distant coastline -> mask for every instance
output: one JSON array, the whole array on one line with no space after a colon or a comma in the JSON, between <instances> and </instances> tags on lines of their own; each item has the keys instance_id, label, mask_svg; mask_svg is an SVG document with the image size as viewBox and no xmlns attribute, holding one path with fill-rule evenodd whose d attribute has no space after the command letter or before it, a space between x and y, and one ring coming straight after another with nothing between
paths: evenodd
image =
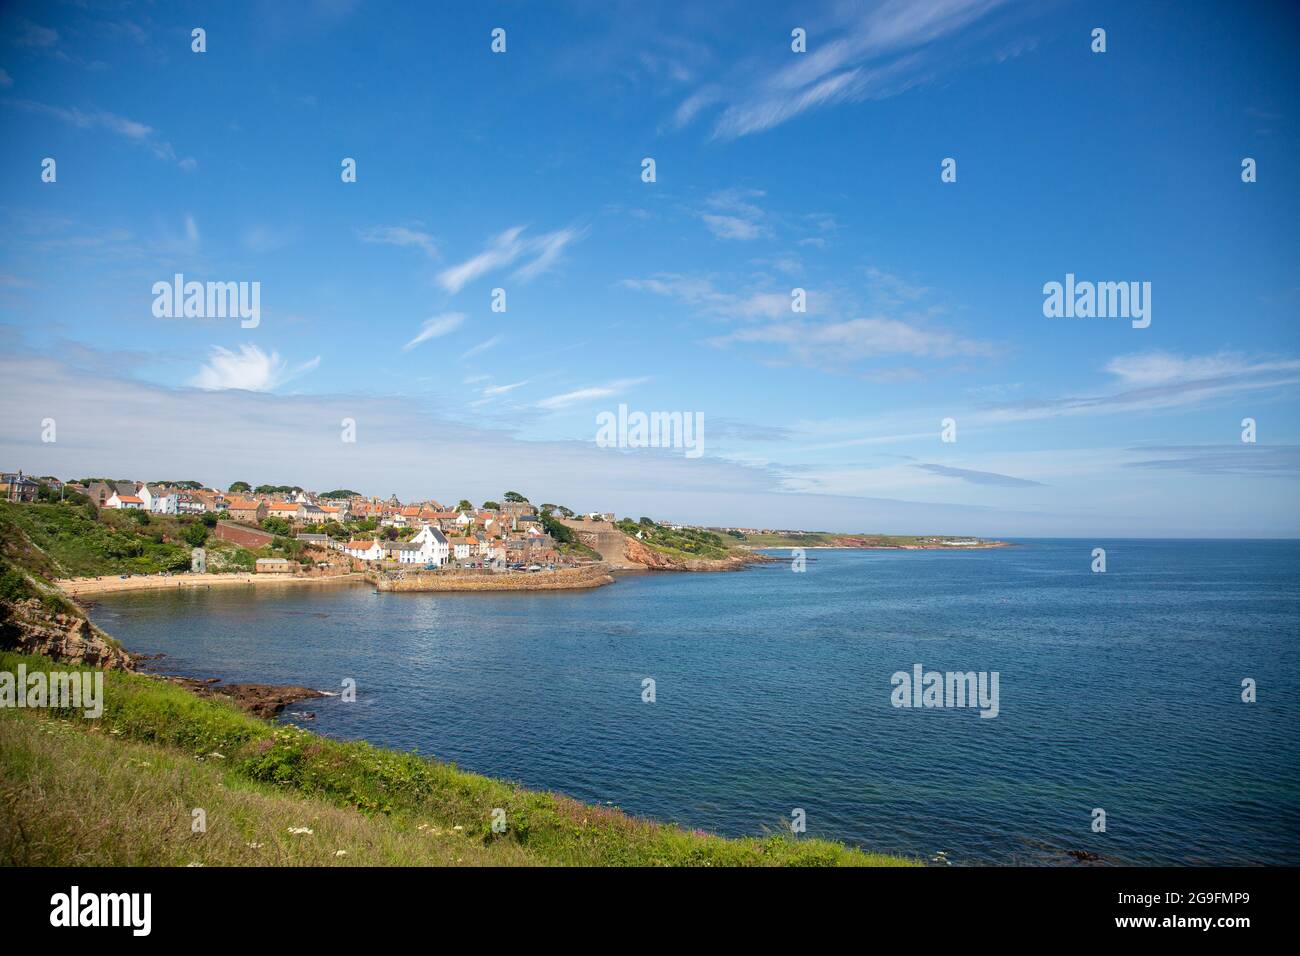
<instances>
[{"instance_id":1,"label":"distant coastline","mask_svg":"<svg viewBox=\"0 0 1300 956\"><path fill-rule=\"evenodd\" d=\"M1013 542L976 538L965 538L938 536L917 536L842 534L826 532L751 532L744 535L735 547L753 550L822 549L891 550L928 550L967 551L1014 547Z\"/></svg>"}]
</instances>

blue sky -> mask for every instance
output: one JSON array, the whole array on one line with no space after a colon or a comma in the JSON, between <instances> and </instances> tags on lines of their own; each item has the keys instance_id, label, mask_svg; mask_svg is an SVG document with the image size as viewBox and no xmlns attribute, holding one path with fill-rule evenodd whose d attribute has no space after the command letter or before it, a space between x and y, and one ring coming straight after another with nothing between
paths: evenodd
<instances>
[{"instance_id":1,"label":"blue sky","mask_svg":"<svg viewBox=\"0 0 1300 956\"><path fill-rule=\"evenodd\" d=\"M515 486L537 500L679 520L852 530L1020 535L1258 536L1299 534L1297 423L1300 198L1291 166L1297 151L1297 10L1280 2L1251 9L1200 3L656 3L404 4L375 2L106 4L7 3L0 20L0 362L12 395L0 420L0 466L43 473L286 483L445 500L492 497ZM179 272L196 281L260 281L262 321L154 318L152 284ZM618 407L704 414L706 453L596 447L596 415ZM1152 325L1138 330L1123 319L1044 317L1043 283L1079 280L1151 282ZM792 288L807 289L808 313L790 311ZM357 160L357 183L340 182L342 158ZM1242 418L1257 420L1258 443L1241 442ZM207 30L207 53L191 53L192 28ZM807 30L807 53L790 51L792 28ZM1258 182L1241 182L1242 158L1257 160ZM41 182L42 158L57 159L57 182ZM357 421L355 444L339 441L343 417ZM944 158L957 159L957 182L939 181ZM506 289L507 312L491 312L491 289ZM1090 51L1092 28L1106 29L1106 53ZM493 28L506 29L506 53L491 53ZM940 441L942 419L957 421L957 441ZM655 158L657 182L642 182L642 158ZM40 441L44 418L57 422L57 441Z\"/></svg>"}]
</instances>

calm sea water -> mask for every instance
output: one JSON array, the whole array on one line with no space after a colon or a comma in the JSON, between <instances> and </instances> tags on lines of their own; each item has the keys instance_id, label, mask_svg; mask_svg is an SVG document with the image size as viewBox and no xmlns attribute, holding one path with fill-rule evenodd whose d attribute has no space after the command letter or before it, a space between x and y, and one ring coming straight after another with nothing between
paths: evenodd
<instances>
[{"instance_id":1,"label":"calm sea water","mask_svg":"<svg viewBox=\"0 0 1300 956\"><path fill-rule=\"evenodd\" d=\"M967 552L811 551L806 573L792 573L788 563L731 574L641 574L589 593L377 594L367 587L204 590L103 598L93 618L134 652L167 654L155 670L338 690L344 677L357 680L358 701L303 701L315 732L435 755L470 770L722 834L759 834L788 824L793 807L806 810L808 832L869 848L964 864L1062 862L1070 849L1093 851L1113 863L1300 864L1300 542L1031 541L1003 550ZM890 704L891 674L917 664L940 671L998 671L1000 715L982 720L975 709L897 709ZM1108 573L1090 573L1091 548L1107 548ZM1241 680L1258 682L1258 703L1241 702ZM1091 831L1093 808L1106 812L1106 833ZM645 677L656 680L656 703L641 701Z\"/></svg>"}]
</instances>

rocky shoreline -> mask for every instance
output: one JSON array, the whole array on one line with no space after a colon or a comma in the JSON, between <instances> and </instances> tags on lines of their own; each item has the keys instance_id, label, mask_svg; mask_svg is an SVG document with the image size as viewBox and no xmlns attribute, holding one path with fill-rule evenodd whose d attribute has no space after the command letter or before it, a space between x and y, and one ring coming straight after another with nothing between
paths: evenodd
<instances>
[{"instance_id":1,"label":"rocky shoreline","mask_svg":"<svg viewBox=\"0 0 1300 956\"><path fill-rule=\"evenodd\" d=\"M6 643L12 642L20 653L41 655L70 664L112 670L134 670L132 656L113 639L92 624L83 613L75 614L52 610L39 598L30 598L11 602L9 614L5 618Z\"/></svg>"},{"instance_id":2,"label":"rocky shoreline","mask_svg":"<svg viewBox=\"0 0 1300 956\"><path fill-rule=\"evenodd\" d=\"M225 699L256 716L268 719L274 718L290 704L300 700L324 698L330 695L318 690L298 685L273 685L250 683L223 684L216 678L202 680L184 677L160 675L163 680L180 685L200 696L213 699Z\"/></svg>"}]
</instances>

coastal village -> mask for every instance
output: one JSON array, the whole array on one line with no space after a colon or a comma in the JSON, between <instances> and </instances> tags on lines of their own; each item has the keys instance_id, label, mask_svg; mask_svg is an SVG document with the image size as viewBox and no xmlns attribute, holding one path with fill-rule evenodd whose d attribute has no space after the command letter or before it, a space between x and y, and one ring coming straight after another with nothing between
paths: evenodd
<instances>
[{"instance_id":1,"label":"coastal village","mask_svg":"<svg viewBox=\"0 0 1300 956\"><path fill-rule=\"evenodd\" d=\"M501 501L486 501L477 506L464 499L452 508L432 499L414 502L369 497L347 490L318 493L295 487L252 486L240 481L223 491L192 482L148 482L137 480L86 479L66 482L54 477L35 478L19 472L0 473L0 500L19 502L83 499L99 511L197 518L209 527L211 538L255 551L292 541L284 555L256 558L256 573L288 573L303 565L363 569L408 566L430 571L438 569L552 571L593 559L557 519L612 521L614 516L605 512L580 515L561 505L534 505L517 492L506 492Z\"/></svg>"},{"instance_id":2,"label":"coastal village","mask_svg":"<svg viewBox=\"0 0 1300 956\"><path fill-rule=\"evenodd\" d=\"M289 580L365 579L379 590L473 590L586 588L612 583L611 571L728 571L777 560L763 550L790 549L800 571L805 548L959 549L1000 546L1006 543L940 536L859 535L752 528L714 528L616 516L610 512L577 512L559 503L534 503L516 490L478 504L462 498L453 506L433 499L413 501L367 496L350 489L317 492L297 486L233 483L224 490L196 481L148 481L99 477L70 480L0 471L0 507L35 505L0 514L9 535L31 544L5 550L23 555L35 548L50 564L43 574L71 596L113 590Z\"/></svg>"}]
</instances>

